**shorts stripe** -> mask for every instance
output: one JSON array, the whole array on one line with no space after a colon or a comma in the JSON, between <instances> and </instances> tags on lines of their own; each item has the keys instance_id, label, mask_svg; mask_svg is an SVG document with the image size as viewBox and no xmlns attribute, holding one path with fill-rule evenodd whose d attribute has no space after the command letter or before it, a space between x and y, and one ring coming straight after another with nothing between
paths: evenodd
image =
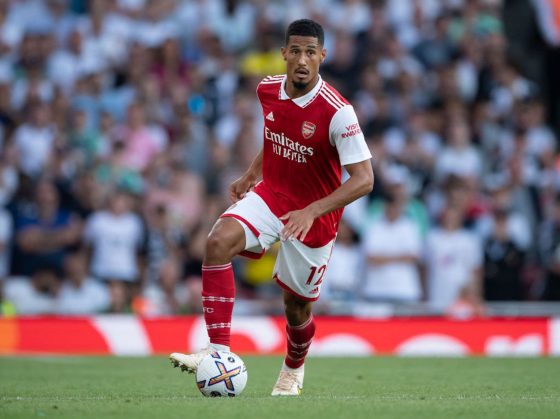
<instances>
[{"instance_id":1,"label":"shorts stripe","mask_svg":"<svg viewBox=\"0 0 560 419\"><path fill-rule=\"evenodd\" d=\"M305 301L307 301L311 302L316 301L319 297L320 296L314 297L307 297L300 294L292 289L286 284L281 281L280 280L277 275L274 275L274 279L278 284L279 286L288 292Z\"/></svg>"},{"instance_id":2,"label":"shorts stripe","mask_svg":"<svg viewBox=\"0 0 560 419\"><path fill-rule=\"evenodd\" d=\"M225 213L220 216L220 218L226 217L230 217L236 219L241 222L245 224L257 238L260 236L260 232L247 220L243 217L239 215L235 214L227 213Z\"/></svg>"}]
</instances>

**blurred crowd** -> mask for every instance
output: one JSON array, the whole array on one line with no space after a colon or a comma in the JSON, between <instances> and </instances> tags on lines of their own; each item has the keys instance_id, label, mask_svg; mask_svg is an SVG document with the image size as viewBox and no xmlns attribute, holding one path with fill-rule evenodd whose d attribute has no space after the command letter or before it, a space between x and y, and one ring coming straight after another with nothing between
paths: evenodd
<instances>
[{"instance_id":1,"label":"blurred crowd","mask_svg":"<svg viewBox=\"0 0 560 419\"><path fill-rule=\"evenodd\" d=\"M327 57L320 74L352 102L371 150L376 180L374 192L347 207L324 283L320 306L326 313L334 302L360 303L423 304L435 313L466 312L484 314L484 301L560 300L560 159L556 127L547 123L547 107L540 84L509 59L500 0L201 0L197 1L161 0L0 0L0 280L4 314L81 314L103 312L133 312L152 315L200 312L200 267L207 233L220 213L229 205L227 187L244 171L261 147L263 120L254 89L263 76L285 72L280 52L288 22L308 16L325 26ZM275 247L261 261L235 260L238 302L249 311L269 312L280 308L279 290L271 280Z\"/></svg>"}]
</instances>

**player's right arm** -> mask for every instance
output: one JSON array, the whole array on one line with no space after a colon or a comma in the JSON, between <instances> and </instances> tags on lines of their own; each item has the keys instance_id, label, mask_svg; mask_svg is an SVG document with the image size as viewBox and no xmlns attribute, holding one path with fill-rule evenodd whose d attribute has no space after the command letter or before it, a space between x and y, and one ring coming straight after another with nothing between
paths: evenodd
<instances>
[{"instance_id":1,"label":"player's right arm","mask_svg":"<svg viewBox=\"0 0 560 419\"><path fill-rule=\"evenodd\" d=\"M252 162L250 166L243 176L233 182L230 186L230 198L234 203L245 197L245 196L256 184L262 175L263 150L261 149Z\"/></svg>"}]
</instances>

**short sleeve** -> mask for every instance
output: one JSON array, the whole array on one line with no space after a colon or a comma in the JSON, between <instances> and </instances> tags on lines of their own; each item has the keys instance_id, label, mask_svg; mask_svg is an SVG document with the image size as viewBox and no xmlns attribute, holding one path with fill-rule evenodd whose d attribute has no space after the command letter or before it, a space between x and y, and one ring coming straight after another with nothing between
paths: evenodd
<instances>
[{"instance_id":1,"label":"short sleeve","mask_svg":"<svg viewBox=\"0 0 560 419\"><path fill-rule=\"evenodd\" d=\"M338 110L331 119L329 130L330 143L337 148L341 165L346 165L360 162L371 158L372 157L359 124L353 106L347 105Z\"/></svg>"}]
</instances>

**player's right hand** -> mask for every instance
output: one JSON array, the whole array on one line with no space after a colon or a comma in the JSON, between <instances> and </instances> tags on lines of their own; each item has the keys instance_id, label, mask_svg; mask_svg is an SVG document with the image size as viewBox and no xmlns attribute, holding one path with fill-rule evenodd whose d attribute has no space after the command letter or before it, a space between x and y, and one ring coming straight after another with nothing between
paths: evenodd
<instances>
[{"instance_id":1,"label":"player's right hand","mask_svg":"<svg viewBox=\"0 0 560 419\"><path fill-rule=\"evenodd\" d=\"M233 182L230 186L230 200L234 203L244 198L249 191L252 190L256 183L257 183L255 179L253 179L243 176Z\"/></svg>"}]
</instances>

